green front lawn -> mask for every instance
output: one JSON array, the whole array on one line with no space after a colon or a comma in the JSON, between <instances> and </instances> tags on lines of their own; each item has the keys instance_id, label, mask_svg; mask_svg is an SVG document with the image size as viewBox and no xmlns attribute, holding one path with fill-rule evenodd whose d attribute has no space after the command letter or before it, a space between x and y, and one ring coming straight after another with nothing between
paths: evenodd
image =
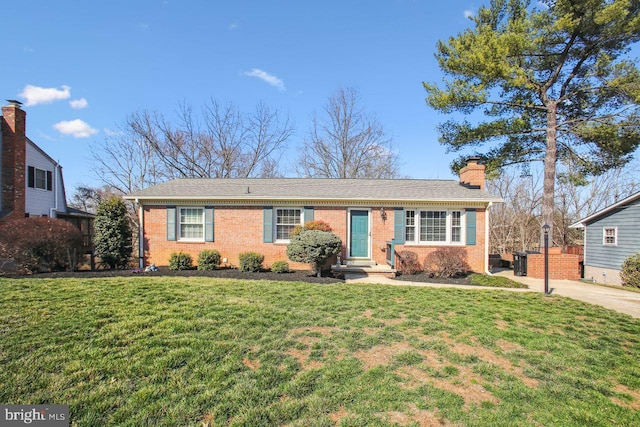
<instances>
[{"instance_id":1,"label":"green front lawn","mask_svg":"<svg viewBox=\"0 0 640 427\"><path fill-rule=\"evenodd\" d=\"M261 425L328 426L444 425L459 426L640 426L640 321L618 313L565 298L495 290L470 290L368 285L334 285L199 278L134 277L105 279L36 279L0 280L0 402L15 404L57 403L69 405L74 426L130 425L257 426Z\"/></svg>"}]
</instances>

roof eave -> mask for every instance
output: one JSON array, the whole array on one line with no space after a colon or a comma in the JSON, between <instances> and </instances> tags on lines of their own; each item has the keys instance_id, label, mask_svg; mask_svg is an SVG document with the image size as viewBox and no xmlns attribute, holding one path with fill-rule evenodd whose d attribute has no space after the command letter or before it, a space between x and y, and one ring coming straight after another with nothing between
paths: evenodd
<instances>
[{"instance_id":1,"label":"roof eave","mask_svg":"<svg viewBox=\"0 0 640 427\"><path fill-rule=\"evenodd\" d=\"M640 199L640 191L620 201L601 210L570 225L569 228L581 228L586 227L587 223L591 222L596 219L622 206Z\"/></svg>"},{"instance_id":2,"label":"roof eave","mask_svg":"<svg viewBox=\"0 0 640 427\"><path fill-rule=\"evenodd\" d=\"M348 198L286 197L256 197L252 198L242 197L229 197L185 196L174 196L170 195L162 196L146 196L124 195L124 199L138 202L151 201L179 200L182 201L208 201L217 202L227 201L240 202L244 201L253 203L257 202L282 201L316 201L329 202L334 201L338 202L369 203L375 202L386 203L422 203L426 202L447 203L455 202L460 203L468 202L471 203L502 203L505 201L500 198L447 198L393 199Z\"/></svg>"}]
</instances>

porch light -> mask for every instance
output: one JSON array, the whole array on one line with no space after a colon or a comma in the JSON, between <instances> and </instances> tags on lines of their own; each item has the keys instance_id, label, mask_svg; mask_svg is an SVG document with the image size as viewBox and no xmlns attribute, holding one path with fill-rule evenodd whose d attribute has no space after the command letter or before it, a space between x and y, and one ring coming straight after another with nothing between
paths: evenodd
<instances>
[{"instance_id":1,"label":"porch light","mask_svg":"<svg viewBox=\"0 0 640 427\"><path fill-rule=\"evenodd\" d=\"M385 211L384 207L381 207L380 214L380 218L381 216L382 221L386 221L387 217L387 213Z\"/></svg>"}]
</instances>

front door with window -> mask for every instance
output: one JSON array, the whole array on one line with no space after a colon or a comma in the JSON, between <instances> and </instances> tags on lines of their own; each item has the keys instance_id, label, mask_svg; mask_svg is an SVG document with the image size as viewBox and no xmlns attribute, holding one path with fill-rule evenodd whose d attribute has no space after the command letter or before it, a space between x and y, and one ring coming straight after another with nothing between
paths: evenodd
<instances>
[{"instance_id":1,"label":"front door with window","mask_svg":"<svg viewBox=\"0 0 640 427\"><path fill-rule=\"evenodd\" d=\"M369 258L369 211L365 210L350 210L349 216L350 226L349 256L353 258Z\"/></svg>"}]
</instances>

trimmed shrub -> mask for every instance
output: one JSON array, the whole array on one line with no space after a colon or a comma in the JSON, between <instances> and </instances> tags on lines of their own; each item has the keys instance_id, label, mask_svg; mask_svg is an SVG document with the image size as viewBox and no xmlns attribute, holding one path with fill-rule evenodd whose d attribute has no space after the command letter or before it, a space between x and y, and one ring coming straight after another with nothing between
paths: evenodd
<instances>
[{"instance_id":1,"label":"trimmed shrub","mask_svg":"<svg viewBox=\"0 0 640 427\"><path fill-rule=\"evenodd\" d=\"M283 260L279 260L274 262L271 266L271 271L277 273L287 273L291 270L289 264L285 261Z\"/></svg>"},{"instance_id":2,"label":"trimmed shrub","mask_svg":"<svg viewBox=\"0 0 640 427\"><path fill-rule=\"evenodd\" d=\"M103 201L98 205L94 224L94 239L95 254L100 258L101 262L106 265L111 269L122 268L126 268L130 262L132 251L132 232L126 206L123 200L117 197L113 197Z\"/></svg>"},{"instance_id":3,"label":"trimmed shrub","mask_svg":"<svg viewBox=\"0 0 640 427\"><path fill-rule=\"evenodd\" d=\"M259 272L262 268L262 264L264 260L265 256L256 252L245 252L240 254L239 255L239 267L240 271L249 272Z\"/></svg>"},{"instance_id":4,"label":"trimmed shrub","mask_svg":"<svg viewBox=\"0 0 640 427\"><path fill-rule=\"evenodd\" d=\"M304 226L296 225L290 233L290 238L300 234L304 230L317 230L329 232L332 232L330 225L324 221L320 220L315 220L313 221L309 221L304 224Z\"/></svg>"},{"instance_id":5,"label":"trimmed shrub","mask_svg":"<svg viewBox=\"0 0 640 427\"><path fill-rule=\"evenodd\" d=\"M620 274L622 285L625 286L640 288L640 253L633 255L626 258L622 265L622 270Z\"/></svg>"},{"instance_id":6,"label":"trimmed shrub","mask_svg":"<svg viewBox=\"0 0 640 427\"><path fill-rule=\"evenodd\" d=\"M445 247L437 249L425 257L424 262L424 269L430 276L448 278L463 276L467 275L470 270L470 267L467 262L467 254L466 249L458 247Z\"/></svg>"},{"instance_id":7,"label":"trimmed shrub","mask_svg":"<svg viewBox=\"0 0 640 427\"><path fill-rule=\"evenodd\" d=\"M407 275L411 275L416 274L422 271L422 267L419 261L418 256L415 252L409 251L401 251L397 253L397 271L401 274Z\"/></svg>"},{"instance_id":8,"label":"trimmed shrub","mask_svg":"<svg viewBox=\"0 0 640 427\"><path fill-rule=\"evenodd\" d=\"M191 255L187 253L181 252L175 252L171 253L169 263L169 270L187 270L192 269L192 265L193 261Z\"/></svg>"},{"instance_id":9,"label":"trimmed shrub","mask_svg":"<svg viewBox=\"0 0 640 427\"><path fill-rule=\"evenodd\" d=\"M212 250L204 250L199 253L198 260L198 264L197 269L202 271L213 270L217 269L220 265L221 261L221 255L219 251L214 249Z\"/></svg>"},{"instance_id":10,"label":"trimmed shrub","mask_svg":"<svg viewBox=\"0 0 640 427\"><path fill-rule=\"evenodd\" d=\"M19 272L30 273L42 270L63 270L67 269L74 270L77 265L77 261L83 253L83 237L79 229L64 220L52 218L41 217L39 218L24 218L7 220L0 223L0 257L13 259Z\"/></svg>"},{"instance_id":11,"label":"trimmed shrub","mask_svg":"<svg viewBox=\"0 0 640 427\"><path fill-rule=\"evenodd\" d=\"M321 269L328 259L340 253L342 246L341 238L330 232L318 230L304 230L299 234L292 237L286 251L288 258L293 261L311 264L318 277L321 277Z\"/></svg>"}]
</instances>

